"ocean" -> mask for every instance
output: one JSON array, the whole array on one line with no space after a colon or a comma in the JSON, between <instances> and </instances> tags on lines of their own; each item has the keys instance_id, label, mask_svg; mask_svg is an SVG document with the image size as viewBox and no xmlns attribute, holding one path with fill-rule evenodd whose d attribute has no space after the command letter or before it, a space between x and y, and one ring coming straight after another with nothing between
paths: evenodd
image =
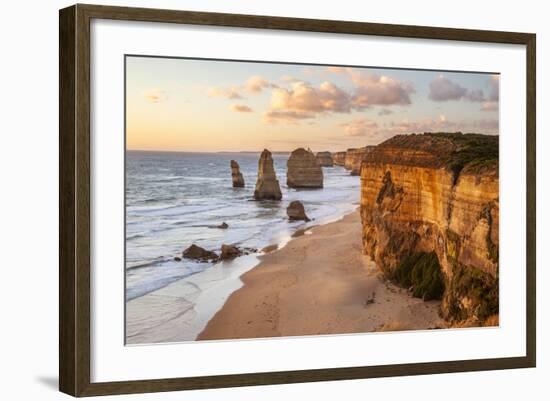
<instances>
[{"instance_id":1,"label":"ocean","mask_svg":"<svg viewBox=\"0 0 550 401\"><path fill-rule=\"evenodd\" d=\"M283 196L283 201L254 201L253 196L260 153L203 153L128 151L126 159L126 301L132 300L164 287L176 281L192 277L194 282L203 274L206 278L216 266L211 263L198 263L190 260L174 261L189 245L195 244L218 253L222 244L231 244L241 247L260 249L270 245L284 246L297 230L338 220L358 207L360 192L359 177L352 176L342 167L323 168L324 188L299 190L286 188L286 162L289 154L273 154L274 165ZM293 199L303 203L310 222L289 222L286 213L286 208ZM232 188L230 163L232 159L238 162L245 181L245 188ZM251 255L244 258L248 264L244 270L252 268L258 259ZM211 228L223 222L228 223L229 229ZM229 276L238 279L235 274Z\"/></svg>"}]
</instances>

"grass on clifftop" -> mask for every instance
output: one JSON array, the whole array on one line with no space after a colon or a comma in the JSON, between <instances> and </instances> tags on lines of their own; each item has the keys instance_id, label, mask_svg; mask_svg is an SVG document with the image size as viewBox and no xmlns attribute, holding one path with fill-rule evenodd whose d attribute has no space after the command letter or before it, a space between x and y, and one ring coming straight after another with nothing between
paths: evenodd
<instances>
[{"instance_id":1,"label":"grass on clifftop","mask_svg":"<svg viewBox=\"0 0 550 401\"><path fill-rule=\"evenodd\" d=\"M403 287L408 288L412 287L413 296L426 300L441 299L444 291L444 285L440 267L437 256L434 251L429 253L423 252L408 255L395 271L393 276L395 281Z\"/></svg>"},{"instance_id":2,"label":"grass on clifftop","mask_svg":"<svg viewBox=\"0 0 550 401\"><path fill-rule=\"evenodd\" d=\"M445 166L453 172L457 176L461 171L467 167L468 171L472 173L480 172L485 169L491 169L498 166L499 148L499 139L497 135L467 134L458 133L425 133L424 135L436 138L451 140L456 147L450 153L445 161Z\"/></svg>"}]
</instances>

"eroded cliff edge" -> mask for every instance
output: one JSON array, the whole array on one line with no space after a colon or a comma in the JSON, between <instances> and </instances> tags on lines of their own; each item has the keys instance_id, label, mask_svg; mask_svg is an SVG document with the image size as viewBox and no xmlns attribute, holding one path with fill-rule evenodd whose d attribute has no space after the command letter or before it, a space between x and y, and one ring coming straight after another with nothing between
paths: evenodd
<instances>
[{"instance_id":1,"label":"eroded cliff edge","mask_svg":"<svg viewBox=\"0 0 550 401\"><path fill-rule=\"evenodd\" d=\"M364 157L361 168L361 216L363 228L363 251L372 257L387 277L412 291L415 296L427 299L442 298L442 316L454 325L498 324L498 247L499 205L498 136L452 133L426 134L400 135L392 138L375 147Z\"/></svg>"}]
</instances>

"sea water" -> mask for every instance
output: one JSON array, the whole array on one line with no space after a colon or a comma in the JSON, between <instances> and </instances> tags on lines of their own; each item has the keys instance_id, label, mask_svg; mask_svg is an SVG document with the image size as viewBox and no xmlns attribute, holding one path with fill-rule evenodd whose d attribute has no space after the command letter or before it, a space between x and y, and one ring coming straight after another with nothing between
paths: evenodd
<instances>
[{"instance_id":1,"label":"sea water","mask_svg":"<svg viewBox=\"0 0 550 401\"><path fill-rule=\"evenodd\" d=\"M193 244L218 253L222 244L231 244L243 248L261 249L270 245L283 246L297 230L338 220L357 208L360 196L359 177L352 176L342 167L323 168L324 185L322 189L291 189L286 186L286 164L289 154L273 154L274 165L283 196L282 201L254 201L253 196L257 175L259 153L204 153L128 151L126 157L126 301L131 300L186 278L200 281L201 275L210 276L220 267L211 263L199 263L188 259L174 260L176 256L181 257L182 251ZM303 203L310 222L289 222L286 212L287 205L295 199ZM237 160L245 181L245 188L232 188L230 160ZM258 260L252 256L245 259L252 267ZM229 225L228 229L214 228L223 222Z\"/></svg>"}]
</instances>

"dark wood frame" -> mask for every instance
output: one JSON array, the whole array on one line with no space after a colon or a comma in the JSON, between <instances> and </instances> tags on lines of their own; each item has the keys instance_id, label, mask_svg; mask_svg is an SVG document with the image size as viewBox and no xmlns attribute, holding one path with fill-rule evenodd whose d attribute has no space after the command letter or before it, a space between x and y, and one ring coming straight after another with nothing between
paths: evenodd
<instances>
[{"instance_id":1,"label":"dark wood frame","mask_svg":"<svg viewBox=\"0 0 550 401\"><path fill-rule=\"evenodd\" d=\"M59 107L60 141L59 188L59 223L60 227L59 248L59 391L75 396L84 396L165 391L350 379L533 367L536 365L536 270L535 261L536 239L536 85L536 34L352 22L165 10L88 5L78 5L59 10L59 56L60 60L59 75L60 102ZM514 44L526 45L527 99L526 141L527 145L527 243L526 272L527 276L526 329L526 356L518 357L373 366L274 372L183 378L90 383L90 106L90 22L92 18L219 26L400 37Z\"/></svg>"}]
</instances>

